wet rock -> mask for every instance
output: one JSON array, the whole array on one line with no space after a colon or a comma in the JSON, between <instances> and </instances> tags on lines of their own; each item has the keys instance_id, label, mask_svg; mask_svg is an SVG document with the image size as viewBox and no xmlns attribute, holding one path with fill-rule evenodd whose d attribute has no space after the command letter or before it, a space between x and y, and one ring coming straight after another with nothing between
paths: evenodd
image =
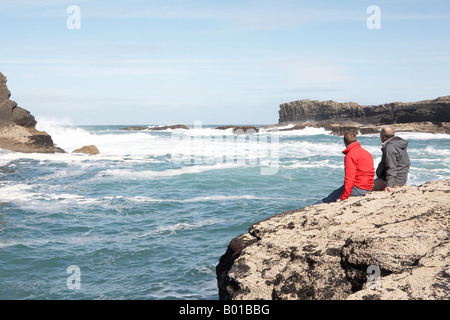
<instances>
[{"instance_id":1,"label":"wet rock","mask_svg":"<svg viewBox=\"0 0 450 320\"><path fill-rule=\"evenodd\" d=\"M74 150L72 153L78 153L92 155L97 155L101 153L95 145L88 145L90 146L85 146L79 149Z\"/></svg>"}]
</instances>

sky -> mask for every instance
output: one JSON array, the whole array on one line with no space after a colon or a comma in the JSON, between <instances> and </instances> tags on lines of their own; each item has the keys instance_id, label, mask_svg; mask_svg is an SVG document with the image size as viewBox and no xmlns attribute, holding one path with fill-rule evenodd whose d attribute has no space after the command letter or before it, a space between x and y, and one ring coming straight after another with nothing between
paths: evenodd
<instances>
[{"instance_id":1,"label":"sky","mask_svg":"<svg viewBox=\"0 0 450 320\"><path fill-rule=\"evenodd\" d=\"M197 121L207 124L277 124L280 104L301 99L330 100L368 105L402 101L409 102L436 98L450 94L450 0L376 0L310 1L288 0L87 0L0 0L0 71L7 77L12 99L39 119L51 119L61 123L83 125L151 125L192 124ZM368 10L374 4L379 11ZM79 11L72 11L74 5Z\"/></svg>"}]
</instances>

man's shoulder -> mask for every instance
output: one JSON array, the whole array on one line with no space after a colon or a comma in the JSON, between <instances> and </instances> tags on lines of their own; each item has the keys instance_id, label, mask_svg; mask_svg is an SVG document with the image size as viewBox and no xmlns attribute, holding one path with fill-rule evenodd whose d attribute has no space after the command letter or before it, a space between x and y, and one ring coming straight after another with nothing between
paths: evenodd
<instances>
[{"instance_id":1,"label":"man's shoulder","mask_svg":"<svg viewBox=\"0 0 450 320\"><path fill-rule=\"evenodd\" d=\"M372 154L361 146L359 144L358 146L352 149L348 154L351 157L357 157L368 156L372 157Z\"/></svg>"},{"instance_id":2,"label":"man's shoulder","mask_svg":"<svg viewBox=\"0 0 450 320\"><path fill-rule=\"evenodd\" d=\"M362 153L365 157L369 157L373 159L373 157L371 153L365 149L363 148L361 148L361 155Z\"/></svg>"},{"instance_id":3,"label":"man's shoulder","mask_svg":"<svg viewBox=\"0 0 450 320\"><path fill-rule=\"evenodd\" d=\"M389 151L396 150L396 148L395 144L391 143L391 141L389 141L389 142L383 145L382 150Z\"/></svg>"}]
</instances>

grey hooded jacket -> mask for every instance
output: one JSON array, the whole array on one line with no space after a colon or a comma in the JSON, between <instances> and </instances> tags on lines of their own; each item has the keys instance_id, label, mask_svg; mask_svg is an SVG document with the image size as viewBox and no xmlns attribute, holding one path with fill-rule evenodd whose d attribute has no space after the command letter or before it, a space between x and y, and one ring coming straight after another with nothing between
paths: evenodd
<instances>
[{"instance_id":1,"label":"grey hooded jacket","mask_svg":"<svg viewBox=\"0 0 450 320\"><path fill-rule=\"evenodd\" d=\"M410 159L407 152L408 141L395 136L384 142L382 148L382 159L376 171L377 177L386 181L387 187L400 186L405 185L408 179L408 174L410 166Z\"/></svg>"}]
</instances>

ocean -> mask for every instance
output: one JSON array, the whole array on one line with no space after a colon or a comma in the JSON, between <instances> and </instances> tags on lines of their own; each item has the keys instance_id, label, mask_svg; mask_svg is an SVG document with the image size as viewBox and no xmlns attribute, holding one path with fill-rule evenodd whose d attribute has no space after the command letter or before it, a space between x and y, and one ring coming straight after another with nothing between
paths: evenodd
<instances>
[{"instance_id":1,"label":"ocean","mask_svg":"<svg viewBox=\"0 0 450 320\"><path fill-rule=\"evenodd\" d=\"M312 204L343 184L344 170L343 140L322 129L308 128L303 130L236 135L230 130L217 130L215 125L194 124L191 130L143 131L124 131L119 129L128 126L74 126L41 119L37 128L49 133L57 145L69 152L65 154L23 154L0 150L0 299L44 299L197 300L218 300L215 268L233 238L247 232L252 224L282 212L301 208ZM421 133L397 133L401 137L408 140L411 167L408 184L419 185L428 181L450 178L450 135ZM376 168L381 158L381 144L378 134L358 137L360 144L373 155ZM74 149L94 144L102 154L91 156L71 153Z\"/></svg>"}]
</instances>

